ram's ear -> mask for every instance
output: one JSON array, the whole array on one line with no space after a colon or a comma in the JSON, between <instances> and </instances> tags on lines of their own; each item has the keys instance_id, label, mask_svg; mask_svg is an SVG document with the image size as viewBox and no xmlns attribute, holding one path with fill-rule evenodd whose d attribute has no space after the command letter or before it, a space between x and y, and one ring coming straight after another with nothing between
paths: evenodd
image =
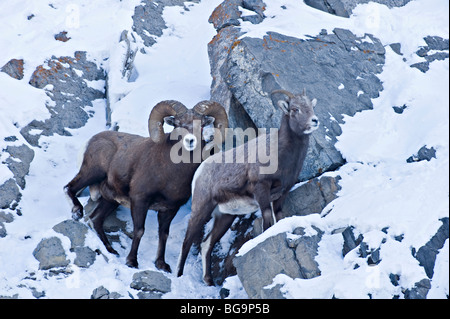
<instances>
[{"instance_id":1,"label":"ram's ear","mask_svg":"<svg viewBox=\"0 0 450 319\"><path fill-rule=\"evenodd\" d=\"M164 123L169 124L167 125L175 126L175 117L173 116L168 116L164 117Z\"/></svg>"},{"instance_id":2,"label":"ram's ear","mask_svg":"<svg viewBox=\"0 0 450 319\"><path fill-rule=\"evenodd\" d=\"M287 101L283 100L279 100L277 103L279 108L286 114L290 113L289 112L289 103Z\"/></svg>"},{"instance_id":3,"label":"ram's ear","mask_svg":"<svg viewBox=\"0 0 450 319\"><path fill-rule=\"evenodd\" d=\"M312 104L313 109L315 107L317 103L317 99L315 98L311 101Z\"/></svg>"},{"instance_id":4,"label":"ram's ear","mask_svg":"<svg viewBox=\"0 0 450 319\"><path fill-rule=\"evenodd\" d=\"M202 126L206 126L211 125L214 123L215 119L214 117L210 116L205 116L203 117Z\"/></svg>"}]
</instances>

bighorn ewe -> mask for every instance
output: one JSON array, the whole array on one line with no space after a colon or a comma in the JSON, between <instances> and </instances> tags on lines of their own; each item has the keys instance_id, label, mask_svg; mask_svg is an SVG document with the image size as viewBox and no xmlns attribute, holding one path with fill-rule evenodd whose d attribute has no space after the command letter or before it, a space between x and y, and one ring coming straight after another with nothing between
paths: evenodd
<instances>
[{"instance_id":1,"label":"bighorn ewe","mask_svg":"<svg viewBox=\"0 0 450 319\"><path fill-rule=\"evenodd\" d=\"M200 102L191 109L187 109L182 103L175 101L162 101L153 108L148 121L150 138L114 131L106 131L93 136L88 143L79 173L63 188L73 204L72 213L75 221L83 217L83 208L76 194L89 185L92 198L98 201L98 205L89 217L100 239L110 253L118 254L112 247L107 238L103 228L103 223L106 217L121 204L130 208L134 227L132 245L126 264L131 267L137 267L137 253L139 244L144 232L144 227L147 211L151 209L158 212L159 236L159 243L155 265L159 269L171 272L170 266L165 262L165 248L171 222L178 210L191 197L191 183L193 176L201 161L192 161L194 153L202 150L206 143L201 137L203 127L214 122L214 127L223 133L229 122L224 108L216 102L206 101ZM163 132L163 121L173 126L181 141L174 140L169 133ZM177 149L188 154L187 161L176 163L172 161ZM184 148L176 146L180 142Z\"/></svg>"},{"instance_id":2,"label":"bighorn ewe","mask_svg":"<svg viewBox=\"0 0 450 319\"><path fill-rule=\"evenodd\" d=\"M204 281L209 285L213 285L213 280L211 274L211 253L214 246L231 226L237 214L246 214L254 212L260 208L263 218L263 229L265 230L276 222L284 201L291 187L296 183L304 161L309 143L309 135L318 128L319 122L313 111L317 99L310 100L305 93L296 95L284 90L272 91L272 94L282 94L287 98L278 100L277 104L284 113L279 131L275 130L268 134L262 135L234 149L215 154L202 163L194 176L193 183L192 211L178 264L178 276L182 275L185 262L191 246L194 241L201 240L204 226L210 218L216 206L213 228L203 241L201 247ZM258 149L263 146L264 154L268 144L278 147L270 157L273 161L278 161L278 167L270 173L263 172L267 166L260 160L263 156Z\"/></svg>"}]
</instances>

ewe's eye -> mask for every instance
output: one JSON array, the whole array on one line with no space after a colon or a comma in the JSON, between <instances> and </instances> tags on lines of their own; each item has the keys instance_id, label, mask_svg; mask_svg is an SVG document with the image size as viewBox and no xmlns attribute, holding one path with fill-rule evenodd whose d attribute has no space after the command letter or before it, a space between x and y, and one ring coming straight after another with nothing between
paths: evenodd
<instances>
[{"instance_id":1,"label":"ewe's eye","mask_svg":"<svg viewBox=\"0 0 450 319\"><path fill-rule=\"evenodd\" d=\"M299 113L299 109L298 108L294 108L291 110L294 114Z\"/></svg>"}]
</instances>

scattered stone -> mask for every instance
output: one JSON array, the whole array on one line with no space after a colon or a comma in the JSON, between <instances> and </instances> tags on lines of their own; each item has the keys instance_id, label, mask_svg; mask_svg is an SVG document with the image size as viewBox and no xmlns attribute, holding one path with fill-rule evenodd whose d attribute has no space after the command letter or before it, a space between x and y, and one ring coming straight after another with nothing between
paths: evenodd
<instances>
[{"instance_id":1,"label":"scattered stone","mask_svg":"<svg viewBox=\"0 0 450 319\"><path fill-rule=\"evenodd\" d=\"M230 290L226 288L222 287L219 292L220 298L223 299L227 298L229 295L230 294Z\"/></svg>"},{"instance_id":2,"label":"scattered stone","mask_svg":"<svg viewBox=\"0 0 450 319\"><path fill-rule=\"evenodd\" d=\"M23 79L24 75L24 60L22 59L12 59L6 63L1 69L1 72L3 72L7 74L13 78L20 80Z\"/></svg>"},{"instance_id":3,"label":"scattered stone","mask_svg":"<svg viewBox=\"0 0 450 319\"><path fill-rule=\"evenodd\" d=\"M17 204L20 200L21 198L21 194L19 188L14 180L13 178L9 179L1 185L0 186L0 194L1 192L0 201L0 209L15 209Z\"/></svg>"},{"instance_id":4,"label":"scattered stone","mask_svg":"<svg viewBox=\"0 0 450 319\"><path fill-rule=\"evenodd\" d=\"M400 114L402 114L405 109L407 109L407 105L405 104L401 105L403 106L394 106L392 107L395 113Z\"/></svg>"},{"instance_id":5,"label":"scattered stone","mask_svg":"<svg viewBox=\"0 0 450 319\"><path fill-rule=\"evenodd\" d=\"M3 211L0 211L0 238L6 237L7 234L6 229L4 225L4 223L11 223L14 219L13 215L11 213L7 213Z\"/></svg>"},{"instance_id":6,"label":"scattered stone","mask_svg":"<svg viewBox=\"0 0 450 319\"><path fill-rule=\"evenodd\" d=\"M161 273L157 271L146 270L144 271L138 272L133 275L132 283L130 285L131 288L145 292L152 292L160 294L164 294L171 291L171 280Z\"/></svg>"},{"instance_id":7,"label":"scattered stone","mask_svg":"<svg viewBox=\"0 0 450 319\"><path fill-rule=\"evenodd\" d=\"M14 221L14 217L11 213L7 213L4 211L0 211L0 223L10 223Z\"/></svg>"},{"instance_id":8,"label":"scattered stone","mask_svg":"<svg viewBox=\"0 0 450 319\"><path fill-rule=\"evenodd\" d=\"M90 298L91 299L109 299L110 292L104 286L100 286L100 287L94 289Z\"/></svg>"},{"instance_id":9,"label":"scattered stone","mask_svg":"<svg viewBox=\"0 0 450 319\"><path fill-rule=\"evenodd\" d=\"M364 237L360 234L356 240L353 231L354 227L352 226L348 226L342 233L342 234L344 241L342 253L343 258L349 251L350 251L354 249L362 242L363 238Z\"/></svg>"},{"instance_id":10,"label":"scattered stone","mask_svg":"<svg viewBox=\"0 0 450 319\"><path fill-rule=\"evenodd\" d=\"M407 289L404 293L404 298L407 299L426 299L427 294L431 287L431 283L429 279L422 279L422 280L416 283L415 284L414 288L410 289Z\"/></svg>"},{"instance_id":11,"label":"scattered stone","mask_svg":"<svg viewBox=\"0 0 450 319\"><path fill-rule=\"evenodd\" d=\"M6 159L5 163L13 174L17 184L22 190L25 188L25 177L29 172L30 165L34 157L34 151L30 148L24 144L20 146L6 146L5 152L9 153L10 157Z\"/></svg>"},{"instance_id":12,"label":"scattered stone","mask_svg":"<svg viewBox=\"0 0 450 319\"><path fill-rule=\"evenodd\" d=\"M429 148L426 147L426 145L419 149L418 153L411 156L405 161L408 163L412 163L421 161L425 160L429 161L433 158L436 158L436 151L433 147Z\"/></svg>"},{"instance_id":13,"label":"scattered stone","mask_svg":"<svg viewBox=\"0 0 450 319\"><path fill-rule=\"evenodd\" d=\"M55 40L61 41L62 42L66 42L72 38L68 37L67 36L68 31L67 33L67 31L63 31L59 33L54 35Z\"/></svg>"},{"instance_id":14,"label":"scattered stone","mask_svg":"<svg viewBox=\"0 0 450 319\"><path fill-rule=\"evenodd\" d=\"M30 287L31 292L34 298L35 297L37 299L45 297L46 295L45 291L39 291L34 287Z\"/></svg>"},{"instance_id":15,"label":"scattered stone","mask_svg":"<svg viewBox=\"0 0 450 319\"><path fill-rule=\"evenodd\" d=\"M41 241L33 252L33 256L39 261L39 269L44 270L61 267L66 267L70 262L66 259L66 255L60 239L56 237L51 237L40 240Z\"/></svg>"},{"instance_id":16,"label":"scattered stone","mask_svg":"<svg viewBox=\"0 0 450 319\"><path fill-rule=\"evenodd\" d=\"M95 261L97 254L91 248L87 247L76 247L70 250L76 252L76 257L74 261L74 264L78 266L78 267L87 268L92 265Z\"/></svg>"},{"instance_id":17,"label":"scattered stone","mask_svg":"<svg viewBox=\"0 0 450 319\"><path fill-rule=\"evenodd\" d=\"M399 43L393 43L389 45L393 51L399 55L404 55L401 52L401 44Z\"/></svg>"},{"instance_id":18,"label":"scattered stone","mask_svg":"<svg viewBox=\"0 0 450 319\"><path fill-rule=\"evenodd\" d=\"M123 296L116 292L110 292L103 286L97 287L99 288L94 289L90 298L91 299L118 299L122 297Z\"/></svg>"},{"instance_id":19,"label":"scattered stone","mask_svg":"<svg viewBox=\"0 0 450 319\"><path fill-rule=\"evenodd\" d=\"M54 226L53 229L55 231L62 234L70 239L72 249L78 247L84 246L85 238L88 230L87 226L79 222L70 219L62 222Z\"/></svg>"},{"instance_id":20,"label":"scattered stone","mask_svg":"<svg viewBox=\"0 0 450 319\"><path fill-rule=\"evenodd\" d=\"M429 69L429 64L434 61L444 60L449 58L449 52L444 52L449 50L449 39L444 39L438 36L428 36L423 39L427 45L420 47L416 54L420 57L424 58L427 61L423 62L419 62L411 65L411 67L415 67L425 74ZM432 54L429 54L431 50ZM435 52L440 51L442 52Z\"/></svg>"},{"instance_id":21,"label":"scattered stone","mask_svg":"<svg viewBox=\"0 0 450 319\"><path fill-rule=\"evenodd\" d=\"M2 238L6 237L7 233L4 225L1 221L0 224L0 238Z\"/></svg>"}]
</instances>

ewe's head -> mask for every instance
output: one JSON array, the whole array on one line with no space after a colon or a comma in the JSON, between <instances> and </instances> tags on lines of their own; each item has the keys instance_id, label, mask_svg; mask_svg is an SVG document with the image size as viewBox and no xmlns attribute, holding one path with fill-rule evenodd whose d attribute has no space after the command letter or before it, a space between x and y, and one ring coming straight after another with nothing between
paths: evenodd
<instances>
[{"instance_id":1,"label":"ewe's head","mask_svg":"<svg viewBox=\"0 0 450 319\"><path fill-rule=\"evenodd\" d=\"M226 113L224 109L219 103L208 101L199 102L193 109L188 109L181 103L177 101L164 101L157 104L153 109L150 115L149 122L149 130L150 136L155 143L164 143L167 139L163 130L163 122L174 127L174 129L171 135L176 137L182 140L182 144L185 149L190 152L194 150L201 145L200 139L202 139L203 131L203 127L213 124L216 128L223 129L228 126L228 122Z\"/></svg>"},{"instance_id":2,"label":"ewe's head","mask_svg":"<svg viewBox=\"0 0 450 319\"><path fill-rule=\"evenodd\" d=\"M317 102L316 99L311 100L306 96L305 89L302 94L293 94L284 90L276 90L271 93L272 95L279 94L284 98L278 99L277 104L279 108L283 111L285 115L289 117L289 125L292 131L298 135L310 134L319 127L319 121L317 117L314 113L313 109Z\"/></svg>"}]
</instances>

